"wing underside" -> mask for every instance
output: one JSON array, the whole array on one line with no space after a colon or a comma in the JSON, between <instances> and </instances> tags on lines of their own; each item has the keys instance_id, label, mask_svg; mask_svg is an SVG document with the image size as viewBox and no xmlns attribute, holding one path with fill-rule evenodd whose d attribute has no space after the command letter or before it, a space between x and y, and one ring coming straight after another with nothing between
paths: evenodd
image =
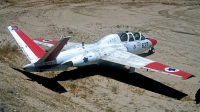
<instances>
[{"instance_id":1,"label":"wing underside","mask_svg":"<svg viewBox=\"0 0 200 112\"><path fill-rule=\"evenodd\" d=\"M149 59L145 58L142 57L128 52L122 51L117 51L117 50L111 53L111 54L104 57L102 57L102 61L103 60L116 63L132 67L141 69L142 68L143 68L153 71L162 73L176 76L181 77L184 79L184 80L189 78L193 76L193 75L177 69L175 68L170 67L166 65L159 63Z\"/></svg>"}]
</instances>

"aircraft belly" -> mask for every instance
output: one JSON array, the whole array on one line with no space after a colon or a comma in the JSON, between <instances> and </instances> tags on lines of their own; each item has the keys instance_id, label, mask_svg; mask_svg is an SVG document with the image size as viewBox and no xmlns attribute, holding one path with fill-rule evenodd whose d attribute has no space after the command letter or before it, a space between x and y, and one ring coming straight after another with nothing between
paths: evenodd
<instances>
[{"instance_id":1,"label":"aircraft belly","mask_svg":"<svg viewBox=\"0 0 200 112\"><path fill-rule=\"evenodd\" d=\"M25 71L30 72L38 72L51 71L67 71L68 67L69 66L60 65L56 65L58 66L52 66L38 67L32 68L24 69Z\"/></svg>"}]
</instances>

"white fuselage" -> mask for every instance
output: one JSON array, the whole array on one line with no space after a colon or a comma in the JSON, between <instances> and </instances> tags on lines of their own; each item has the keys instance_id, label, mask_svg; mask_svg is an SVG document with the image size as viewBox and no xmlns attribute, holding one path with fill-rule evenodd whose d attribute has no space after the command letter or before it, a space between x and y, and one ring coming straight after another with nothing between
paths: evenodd
<instances>
[{"instance_id":1,"label":"white fuselage","mask_svg":"<svg viewBox=\"0 0 200 112\"><path fill-rule=\"evenodd\" d=\"M118 50L130 52L136 54L137 54L151 48L152 47L152 43L148 39L138 40L128 40L130 39L129 35L126 41L122 41L119 36L118 34L110 34L101 39L99 42L92 44L87 44L83 46L82 44L78 45L75 46L75 48L71 48L65 51L61 52L60 53L55 60L47 62L44 62L36 64L29 64L24 66L23 68L27 71L33 72L34 71L43 71L62 70L67 70L68 67L73 66L81 66L93 64L98 64L100 61L101 57L103 57L111 53L115 50L117 49Z\"/></svg>"}]
</instances>

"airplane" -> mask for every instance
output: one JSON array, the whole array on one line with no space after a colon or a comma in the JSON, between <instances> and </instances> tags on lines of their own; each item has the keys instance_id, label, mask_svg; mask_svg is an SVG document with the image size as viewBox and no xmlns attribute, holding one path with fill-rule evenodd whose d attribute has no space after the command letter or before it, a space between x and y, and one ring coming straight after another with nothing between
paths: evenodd
<instances>
[{"instance_id":1,"label":"airplane","mask_svg":"<svg viewBox=\"0 0 200 112\"><path fill-rule=\"evenodd\" d=\"M184 80L194 76L191 74L178 69L163 64L137 55L139 53L149 50L148 53L154 53L155 51L154 47L158 41L153 38L146 38L139 32L132 32L126 31L121 33L115 34L110 34L104 37L97 42L92 44L77 43L69 42L67 41L72 37L62 35L59 41L39 38L33 40L29 37L20 29L17 26L13 25L8 27L8 29L17 42L21 49L30 62L30 63L24 66L23 65L23 69L28 72L33 72L56 71L60 70L65 71L70 67L76 67L101 63L103 61L122 65L130 67L130 73L135 73L135 68L140 69L145 69L175 76L180 77ZM47 51L43 50L39 45L43 45L51 47Z\"/></svg>"}]
</instances>

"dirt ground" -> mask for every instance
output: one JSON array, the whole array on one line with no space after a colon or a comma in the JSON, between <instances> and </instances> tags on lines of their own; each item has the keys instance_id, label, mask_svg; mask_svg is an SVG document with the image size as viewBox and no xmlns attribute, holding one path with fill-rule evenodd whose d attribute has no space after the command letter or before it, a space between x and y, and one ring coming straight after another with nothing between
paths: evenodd
<instances>
[{"instance_id":1,"label":"dirt ground","mask_svg":"<svg viewBox=\"0 0 200 112\"><path fill-rule=\"evenodd\" d=\"M79 112L89 111L94 112L98 111L105 112L132 112L137 111L158 112L185 112L187 111L200 112L200 105L195 102L195 95L200 87L200 9L200 0L136 0L119 0L1 0L0 3L0 112L7 112L12 111L19 112L23 112L27 111L31 112L46 111L50 112L69 111ZM22 70L22 66L29 63L16 43L12 36L6 28L10 25L17 25L28 35L33 38L59 39L60 35L63 34L72 36L70 41L75 42L80 42L91 43L96 42L104 36L112 33L116 33L124 31L140 31L147 37L152 37L157 39L158 43L155 47L156 53L145 57L180 69L195 75L196 76L186 80L176 77L137 69L135 74L129 74L125 68L102 65L98 65L75 68L65 72L57 72L29 73Z\"/></svg>"}]
</instances>

